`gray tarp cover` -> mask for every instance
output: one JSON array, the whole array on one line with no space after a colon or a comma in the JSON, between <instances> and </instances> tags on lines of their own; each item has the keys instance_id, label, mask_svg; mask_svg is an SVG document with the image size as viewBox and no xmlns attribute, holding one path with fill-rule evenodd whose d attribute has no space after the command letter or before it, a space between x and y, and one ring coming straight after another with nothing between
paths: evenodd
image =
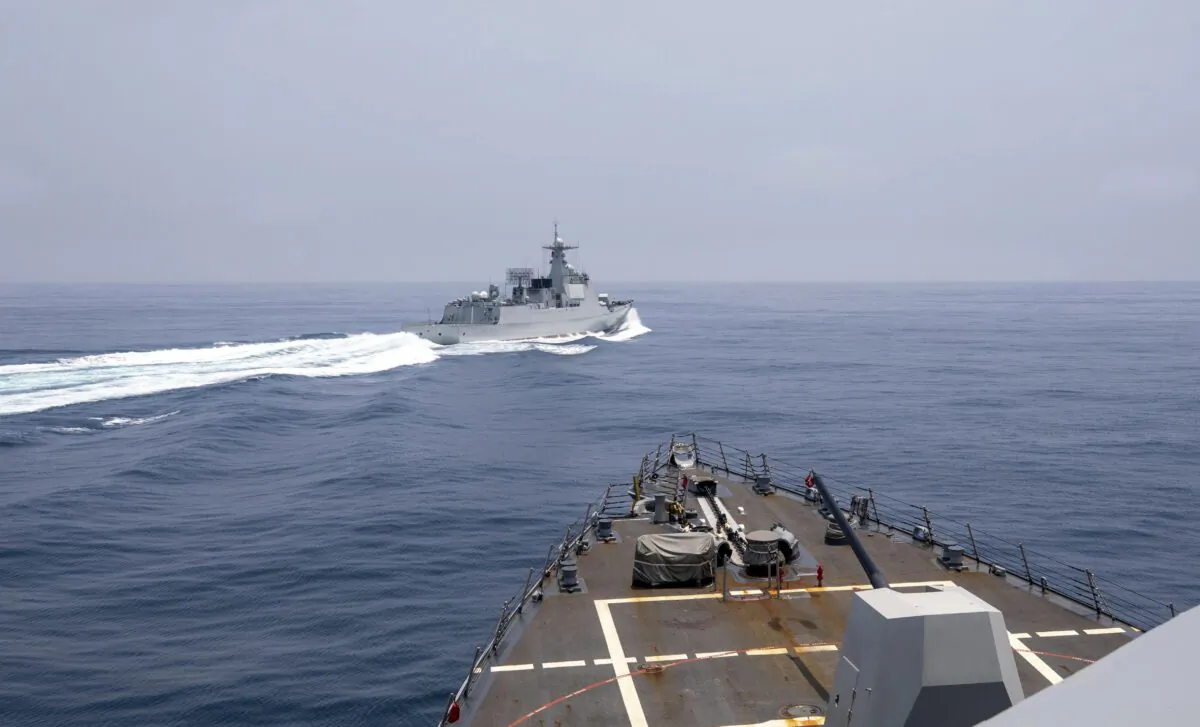
<instances>
[{"instance_id":1,"label":"gray tarp cover","mask_svg":"<svg viewBox=\"0 0 1200 727\"><path fill-rule=\"evenodd\" d=\"M652 587L662 585L690 582L712 577L714 573L714 561L716 554L715 538L709 533L672 533L668 534L649 534L640 536L637 541L634 561L633 580L635 584Z\"/></svg>"}]
</instances>

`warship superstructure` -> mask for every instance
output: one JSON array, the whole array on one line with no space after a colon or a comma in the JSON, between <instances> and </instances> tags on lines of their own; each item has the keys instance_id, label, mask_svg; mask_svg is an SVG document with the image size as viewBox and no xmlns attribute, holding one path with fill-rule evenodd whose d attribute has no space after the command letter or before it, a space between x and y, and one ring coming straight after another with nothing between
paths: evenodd
<instances>
[{"instance_id":1,"label":"warship superstructure","mask_svg":"<svg viewBox=\"0 0 1200 727\"><path fill-rule=\"evenodd\" d=\"M502 605L499 621L447 699L439 724L506 727L559 725L753 727L922 727L1057 725L1194 724L1196 692L1184 684L1184 656L1200 648L1200 607L1176 617L1176 608L1079 568L870 489L850 485L694 435L675 436L631 466L632 480L607 485L578 522L551 545L541 568L531 568L524 587Z\"/></svg>"},{"instance_id":2,"label":"warship superstructure","mask_svg":"<svg viewBox=\"0 0 1200 727\"><path fill-rule=\"evenodd\" d=\"M553 243L542 248L550 251L550 270L548 276L535 275L533 268L508 268L506 275L506 287L503 291L494 284L485 290L447 302L440 321L405 325L402 329L438 344L452 344L476 341L520 340L613 332L621 327L633 306L633 300L616 300L594 290L590 276L567 262L566 251L578 248L564 243L555 224Z\"/></svg>"}]
</instances>

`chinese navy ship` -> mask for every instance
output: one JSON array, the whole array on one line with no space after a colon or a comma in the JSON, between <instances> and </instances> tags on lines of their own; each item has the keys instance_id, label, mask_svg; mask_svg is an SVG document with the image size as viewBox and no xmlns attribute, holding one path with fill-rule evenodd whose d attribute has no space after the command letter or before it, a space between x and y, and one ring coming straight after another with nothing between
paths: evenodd
<instances>
[{"instance_id":1,"label":"chinese navy ship","mask_svg":"<svg viewBox=\"0 0 1200 727\"><path fill-rule=\"evenodd\" d=\"M439 321L405 325L402 329L437 344L452 344L479 341L520 340L613 332L621 327L633 307L633 300L610 300L607 294L596 294L588 273L578 270L567 261L566 251L578 248L564 243L554 225L554 243L542 248L550 251L550 276L535 276L532 268L508 268L506 276L506 290L502 292L494 283L486 292L475 292L448 302Z\"/></svg>"},{"instance_id":2,"label":"chinese navy ship","mask_svg":"<svg viewBox=\"0 0 1200 727\"><path fill-rule=\"evenodd\" d=\"M626 470L634 476L602 487L582 518L558 536L517 593L501 605L499 620L473 655L462 645L465 676L446 700L439 727L541 727L577 725L691 727L1026 727L1036 725L1192 725L1200 707L1189 664L1200 645L1200 607L1182 611L1094 573L886 494L692 434L672 437ZM1070 526L1070 513L1037 513ZM1171 560L1185 579L1196 567Z\"/></svg>"}]
</instances>

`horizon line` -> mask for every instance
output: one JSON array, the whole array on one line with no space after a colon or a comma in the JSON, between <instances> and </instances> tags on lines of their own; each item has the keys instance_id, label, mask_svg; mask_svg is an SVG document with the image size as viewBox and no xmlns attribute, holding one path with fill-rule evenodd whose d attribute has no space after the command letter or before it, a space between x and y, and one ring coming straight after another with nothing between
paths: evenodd
<instances>
[{"instance_id":1,"label":"horizon line","mask_svg":"<svg viewBox=\"0 0 1200 727\"><path fill-rule=\"evenodd\" d=\"M608 281L604 287L609 288L622 285L657 285L750 284L783 285L787 284L838 285L883 284L894 285L925 285L1082 284L1200 284L1200 278L1133 278L1129 279L1107 278L1057 279L809 279L740 279L633 279ZM236 280L124 280L0 280L0 285L28 286L45 285L78 286L90 285L105 286L153 286L290 285L450 285L479 286L479 281L463 280L312 279Z\"/></svg>"}]
</instances>

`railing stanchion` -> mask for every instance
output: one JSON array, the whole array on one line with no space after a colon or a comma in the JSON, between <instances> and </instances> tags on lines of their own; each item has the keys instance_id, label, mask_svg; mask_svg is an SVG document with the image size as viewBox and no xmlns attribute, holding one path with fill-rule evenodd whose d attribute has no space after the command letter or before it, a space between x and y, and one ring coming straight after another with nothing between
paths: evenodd
<instances>
[{"instance_id":1,"label":"railing stanchion","mask_svg":"<svg viewBox=\"0 0 1200 727\"><path fill-rule=\"evenodd\" d=\"M463 698L466 699L469 695L470 690L475 673L475 669L480 667L482 663L482 658L483 646L477 646L474 659L472 661L463 692Z\"/></svg>"},{"instance_id":2,"label":"railing stanchion","mask_svg":"<svg viewBox=\"0 0 1200 727\"><path fill-rule=\"evenodd\" d=\"M520 599L521 599L516 612L520 615L523 611L523 607L530 593L530 585L532 581L535 568L530 568L526 581L521 593Z\"/></svg>"},{"instance_id":3,"label":"railing stanchion","mask_svg":"<svg viewBox=\"0 0 1200 727\"><path fill-rule=\"evenodd\" d=\"M1092 596L1097 615L1103 615L1103 602L1096 584L1093 572L1089 569L1084 569L1087 575Z\"/></svg>"}]
</instances>

